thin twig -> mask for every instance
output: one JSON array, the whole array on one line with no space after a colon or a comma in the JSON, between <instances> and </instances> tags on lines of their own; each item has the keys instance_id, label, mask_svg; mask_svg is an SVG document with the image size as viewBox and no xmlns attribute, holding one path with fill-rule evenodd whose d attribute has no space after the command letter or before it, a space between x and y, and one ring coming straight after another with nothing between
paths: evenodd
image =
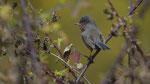
<instances>
[{"instance_id":1,"label":"thin twig","mask_svg":"<svg viewBox=\"0 0 150 84\"><path fill-rule=\"evenodd\" d=\"M144 0L138 0L137 4L132 8L132 11L131 9L127 16L130 16L136 9L142 2Z\"/></svg>"},{"instance_id":2,"label":"thin twig","mask_svg":"<svg viewBox=\"0 0 150 84\"><path fill-rule=\"evenodd\" d=\"M36 16L38 16L37 12L36 11L33 7L29 0L27 0L28 4Z\"/></svg>"},{"instance_id":3,"label":"thin twig","mask_svg":"<svg viewBox=\"0 0 150 84\"><path fill-rule=\"evenodd\" d=\"M54 48L56 48L61 57L64 59L63 54L60 49L54 42L48 34L46 34L46 35L54 46Z\"/></svg>"},{"instance_id":4,"label":"thin twig","mask_svg":"<svg viewBox=\"0 0 150 84\"><path fill-rule=\"evenodd\" d=\"M63 82L64 81L56 77L55 73L51 71L51 70L47 68L45 64L43 62L43 67L46 73L52 77L54 81L55 81L59 84L66 84Z\"/></svg>"},{"instance_id":5,"label":"thin twig","mask_svg":"<svg viewBox=\"0 0 150 84\"><path fill-rule=\"evenodd\" d=\"M92 57L92 59L88 61L88 62L82 71L81 74L80 74L75 82L75 84L77 84L78 83L80 79L86 71L91 64L92 64L94 59L100 51L100 49L98 49L94 54ZM105 42L106 43L113 37L113 33L116 31L118 31L121 27L122 26L118 26L118 27L112 30ZM141 3L137 2L137 3L133 8L127 15L128 16L134 12L135 10ZM119 19L119 21L120 21L120 20Z\"/></svg>"},{"instance_id":6,"label":"thin twig","mask_svg":"<svg viewBox=\"0 0 150 84\"><path fill-rule=\"evenodd\" d=\"M64 60L59 56L55 55L54 53L50 52L50 54L56 57L67 65L67 67L68 67L73 70L79 74L81 73L79 72L70 65ZM91 84L89 80L84 76L82 77L88 82L86 83Z\"/></svg>"},{"instance_id":7,"label":"thin twig","mask_svg":"<svg viewBox=\"0 0 150 84\"><path fill-rule=\"evenodd\" d=\"M121 18L114 7L111 1L112 0L108 0L108 2L110 6L111 10L112 8L113 14L118 18L116 19L120 22L122 22L122 19Z\"/></svg>"}]
</instances>

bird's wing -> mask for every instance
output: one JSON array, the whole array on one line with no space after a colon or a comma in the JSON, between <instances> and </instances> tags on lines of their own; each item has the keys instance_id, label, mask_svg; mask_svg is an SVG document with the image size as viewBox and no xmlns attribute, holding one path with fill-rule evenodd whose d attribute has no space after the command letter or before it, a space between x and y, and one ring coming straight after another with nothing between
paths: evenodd
<instances>
[{"instance_id":1,"label":"bird's wing","mask_svg":"<svg viewBox=\"0 0 150 84\"><path fill-rule=\"evenodd\" d=\"M101 33L100 35L99 33L99 38L102 43L104 43L104 38Z\"/></svg>"},{"instance_id":2,"label":"bird's wing","mask_svg":"<svg viewBox=\"0 0 150 84\"><path fill-rule=\"evenodd\" d=\"M99 40L96 40L96 43L95 43L99 48L103 50L110 49L105 43L104 40L104 36L103 38L102 34L99 35Z\"/></svg>"},{"instance_id":3,"label":"bird's wing","mask_svg":"<svg viewBox=\"0 0 150 84\"><path fill-rule=\"evenodd\" d=\"M82 35L82 39L85 44L90 50L95 49L95 46L94 41L87 36L83 34Z\"/></svg>"}]
</instances>

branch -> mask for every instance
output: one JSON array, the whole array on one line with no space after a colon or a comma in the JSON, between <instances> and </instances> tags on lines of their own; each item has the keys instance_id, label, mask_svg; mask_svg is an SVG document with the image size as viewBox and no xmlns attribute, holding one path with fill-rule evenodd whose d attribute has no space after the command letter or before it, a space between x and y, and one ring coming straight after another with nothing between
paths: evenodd
<instances>
[{"instance_id":1,"label":"branch","mask_svg":"<svg viewBox=\"0 0 150 84\"><path fill-rule=\"evenodd\" d=\"M78 76L77 80L75 81L75 84L77 84L82 76L83 76L83 75L91 64L93 63L94 58L97 56L98 53L100 52L100 49L99 49L94 53L94 55L92 56L92 59L88 61L87 65L84 68L79 76ZM105 41L106 44L114 36L114 32L117 31L121 28L121 26L119 26L111 31L111 33L109 34L108 38ZM135 10L142 3L140 2L141 0L138 1L137 4L133 7L133 9L127 14L127 16L131 15ZM120 21L119 19L118 19ZM109 1L109 0L108 0ZM140 3L139 2L140 2ZM117 16L118 16L118 15ZM120 17L119 18L120 18Z\"/></svg>"},{"instance_id":2,"label":"branch","mask_svg":"<svg viewBox=\"0 0 150 84\"><path fill-rule=\"evenodd\" d=\"M132 11L131 9L127 16L130 16L136 9L142 2L144 0L138 0L137 4L132 8Z\"/></svg>"},{"instance_id":3,"label":"branch","mask_svg":"<svg viewBox=\"0 0 150 84\"><path fill-rule=\"evenodd\" d=\"M53 79L55 81L59 84L64 84L64 82L60 79L56 77L55 73L51 71L51 70L47 68L45 64L43 62L43 67L46 73L50 75Z\"/></svg>"},{"instance_id":4,"label":"branch","mask_svg":"<svg viewBox=\"0 0 150 84\"><path fill-rule=\"evenodd\" d=\"M66 64L64 65L68 65L66 66L73 70L79 74L81 74L79 72L70 65L64 60L60 57L56 55L55 54L50 52L50 54L51 54L56 57L60 60ZM88 82L86 83L91 84L89 80L84 76L82 77Z\"/></svg>"},{"instance_id":5,"label":"branch","mask_svg":"<svg viewBox=\"0 0 150 84\"><path fill-rule=\"evenodd\" d=\"M122 19L121 18L114 7L111 1L112 0L108 0L108 2L110 6L110 9L111 7L113 14L118 18L116 19L120 22L122 22Z\"/></svg>"},{"instance_id":6,"label":"branch","mask_svg":"<svg viewBox=\"0 0 150 84\"><path fill-rule=\"evenodd\" d=\"M36 16L38 16L37 12L36 11L33 7L29 0L27 0L28 3L30 7Z\"/></svg>"},{"instance_id":7,"label":"branch","mask_svg":"<svg viewBox=\"0 0 150 84\"><path fill-rule=\"evenodd\" d=\"M56 49L62 58L64 59L63 54L60 49L54 42L48 34L45 34L49 39L54 46L55 49L56 47Z\"/></svg>"},{"instance_id":8,"label":"branch","mask_svg":"<svg viewBox=\"0 0 150 84\"><path fill-rule=\"evenodd\" d=\"M39 83L39 84L43 84L42 83L41 76L42 78L41 71L41 67L39 62L38 61L36 53L34 47L33 43L33 39L30 27L30 20L26 11L26 7L25 9L26 5L24 0L20 0L21 2L21 6L23 11L25 23L25 27L27 35L27 40L28 46L30 50L30 55L33 62L33 64L34 70L40 82Z\"/></svg>"}]
</instances>

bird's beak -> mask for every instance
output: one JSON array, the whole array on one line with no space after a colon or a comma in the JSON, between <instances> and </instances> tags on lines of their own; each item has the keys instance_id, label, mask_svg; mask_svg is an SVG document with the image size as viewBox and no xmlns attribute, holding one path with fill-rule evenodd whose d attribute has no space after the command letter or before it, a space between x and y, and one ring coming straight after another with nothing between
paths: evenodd
<instances>
[{"instance_id":1,"label":"bird's beak","mask_svg":"<svg viewBox=\"0 0 150 84\"><path fill-rule=\"evenodd\" d=\"M74 25L82 26L81 25L80 23L74 23Z\"/></svg>"}]
</instances>

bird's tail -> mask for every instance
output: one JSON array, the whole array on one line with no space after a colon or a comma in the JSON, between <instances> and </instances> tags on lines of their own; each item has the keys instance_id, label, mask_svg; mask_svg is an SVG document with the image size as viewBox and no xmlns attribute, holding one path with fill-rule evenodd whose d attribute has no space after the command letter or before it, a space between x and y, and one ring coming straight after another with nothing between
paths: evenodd
<instances>
[{"instance_id":1,"label":"bird's tail","mask_svg":"<svg viewBox=\"0 0 150 84\"><path fill-rule=\"evenodd\" d=\"M109 51L110 49L107 45L103 43L97 42L96 44L100 49L104 50L108 49Z\"/></svg>"}]
</instances>

